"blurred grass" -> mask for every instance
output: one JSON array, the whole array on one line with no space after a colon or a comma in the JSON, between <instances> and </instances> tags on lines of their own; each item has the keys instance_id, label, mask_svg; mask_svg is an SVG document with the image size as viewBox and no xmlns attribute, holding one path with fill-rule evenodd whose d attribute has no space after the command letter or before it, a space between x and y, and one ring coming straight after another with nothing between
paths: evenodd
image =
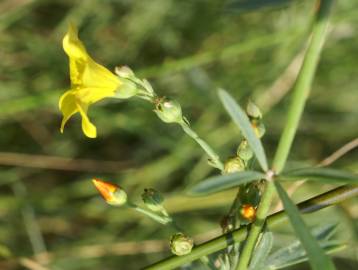
<instances>
[{"instance_id":1,"label":"blurred grass","mask_svg":"<svg viewBox=\"0 0 358 270\"><path fill-rule=\"evenodd\" d=\"M69 86L67 59L61 47L61 39L70 20L80 27L80 35L94 58L112 69L117 65L129 65L140 75L149 78L159 93L178 99L196 131L212 145L224 159L233 154L240 138L218 100L215 91L218 86L224 87L244 105L250 96L264 107L267 133L263 141L271 158L286 116L287 94L300 64L286 69L304 47L313 9L311 1L292 1L282 6L273 6L237 12L222 1L176 1L172 0L134 1L2 0L0 4L0 193L0 254L4 259L0 264L0 269L24 269L15 258L34 256L22 217L24 203L32 209L50 254L49 269L116 269L124 264L129 269L137 269L162 257L167 253L146 254L145 250L136 250L132 256L125 256L127 247L123 246L111 256L102 251L99 255L62 257L60 252L94 244L106 247L114 243L169 239L171 231L133 213L110 208L100 200L89 180L92 176L101 177L122 184L134 198L138 198L142 189L149 186L158 188L166 194L168 209L176 214L179 223L194 235L217 229L222 214L227 210L233 197L230 192L207 198L190 199L181 194L185 187L213 173L200 149L175 126L164 125L153 114L147 113L153 108L139 100L121 102L105 101L91 109L90 114L99 129L99 139L87 140L81 132L79 118L71 119L63 135L59 133L60 114L58 110L58 98ZM358 98L357 87L358 39L358 3L353 0L343 0L336 3L329 38L325 47L312 93L291 154L291 167L300 164L315 164L358 135ZM348 235L357 235L357 211L353 201L345 203L344 209L337 207L318 214L316 220L342 222L341 234L349 239ZM347 154L334 163L335 167L358 171L357 150ZM353 251L357 249L357 239L351 242L352 251L343 255L342 269L356 269L357 261ZM330 188L310 184L298 190L297 199L304 199ZM27 190L27 198L20 198L13 193L12 185L20 180ZM91 170L82 165L80 160L90 160ZM112 161L111 170L101 165L107 161ZM35 167L30 164L40 155ZM288 76L278 82L286 70ZM288 229L284 226L277 232L283 232ZM274 103L277 93L282 95ZM20 158L13 154L27 154ZM49 159L55 164L49 167Z\"/></svg>"}]
</instances>

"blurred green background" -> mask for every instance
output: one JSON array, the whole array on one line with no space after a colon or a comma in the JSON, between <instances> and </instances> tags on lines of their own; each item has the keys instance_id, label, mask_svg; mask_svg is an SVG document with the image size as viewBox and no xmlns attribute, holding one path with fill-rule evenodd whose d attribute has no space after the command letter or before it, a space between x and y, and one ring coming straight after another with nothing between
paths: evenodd
<instances>
[{"instance_id":1,"label":"blurred green background","mask_svg":"<svg viewBox=\"0 0 358 270\"><path fill-rule=\"evenodd\" d=\"M263 140L268 156L272 157L285 121L289 93L300 66L303 50L308 37L314 9L314 1L235 1L230 3L219 0L204 1L174 0L86 0L81 1L59 0L0 0L0 269L139 269L168 255L168 240L173 231L135 213L109 206L99 197L90 180L97 177L121 184L133 200L139 200L143 188L153 187L165 193L167 209L199 243L220 234L218 223L234 198L235 191L224 192L211 197L187 198L183 192L186 187L216 172L206 164L206 157L198 146L183 134L178 126L164 124L151 112L152 106L137 98L122 102L106 100L92 107L89 113L98 130L98 139L88 139L82 133L78 116L70 120L63 135L59 131L61 116L58 107L59 96L69 88L68 60L62 49L62 39L70 21L79 26L81 38L94 59L113 70L116 65L128 65L141 77L148 78L159 94L173 97L180 102L194 129L225 159L233 155L240 140L240 133L230 121L216 95L217 86L225 88L244 106L250 97L262 108L267 132ZM329 33L312 91L291 153L289 166L315 165L345 144L358 137L358 2L354 0L339 0L334 6ZM357 198L310 216L306 220L310 226L325 223L339 223L338 238L348 244L348 248L334 255L340 269L358 269ZM294 200L299 201L330 189L330 185L304 184L293 194ZM353 150L335 162L332 167L358 172L358 151ZM275 245L279 246L293 238L290 225L284 224L275 230ZM308 269L304 263L295 269Z\"/></svg>"}]
</instances>

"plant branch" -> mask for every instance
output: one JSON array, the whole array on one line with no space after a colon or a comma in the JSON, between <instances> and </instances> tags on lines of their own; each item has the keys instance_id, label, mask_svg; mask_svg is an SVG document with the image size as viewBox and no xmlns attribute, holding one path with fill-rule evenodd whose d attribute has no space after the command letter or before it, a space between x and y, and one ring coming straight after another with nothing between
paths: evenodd
<instances>
[{"instance_id":1,"label":"plant branch","mask_svg":"<svg viewBox=\"0 0 358 270\"><path fill-rule=\"evenodd\" d=\"M318 3L319 7L314 25L313 27L311 39L306 53L304 61L295 85L293 95L288 113L287 121L280 140L273 162L273 168L276 174L280 173L284 168L288 155L302 115L306 101L309 95L314 76L318 63L320 55L325 38L326 30L328 25L329 11L333 1L331 0L319 0Z\"/></svg>"},{"instance_id":2,"label":"plant branch","mask_svg":"<svg viewBox=\"0 0 358 270\"><path fill-rule=\"evenodd\" d=\"M203 256L209 254L219 251L236 242L239 242L244 240L247 234L247 230L248 226L244 226L238 229L237 229L232 232L222 235L193 248L192 252L184 256L172 256L145 268L148 270L166 270L173 269L182 265L198 259ZM352 198L358 195L358 186L352 186L346 185L334 189L302 202L297 205L301 212L302 213L312 213L327 207L341 202L350 198ZM284 210L268 216L266 221L268 226L272 227L288 219Z\"/></svg>"},{"instance_id":3,"label":"plant branch","mask_svg":"<svg viewBox=\"0 0 358 270\"><path fill-rule=\"evenodd\" d=\"M326 31L328 24L329 12L332 4L332 0L318 0L318 9L312 31L312 35L305 55L304 61L300 70L294 89L288 113L286 124L280 139L279 144L273 162L273 173L278 174L283 170L301 118L305 105L305 103L309 95L314 76L322 49L326 35ZM265 221L274 193L275 188L272 182L268 181L257 212L257 217L250 231L242 252L240 258L237 270L246 270L250 260L256 243Z\"/></svg>"}]
</instances>

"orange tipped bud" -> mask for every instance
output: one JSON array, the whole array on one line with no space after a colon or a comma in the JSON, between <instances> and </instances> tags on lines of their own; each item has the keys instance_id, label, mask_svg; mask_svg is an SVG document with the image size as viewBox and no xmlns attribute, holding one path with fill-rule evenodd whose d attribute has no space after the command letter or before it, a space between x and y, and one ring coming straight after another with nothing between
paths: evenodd
<instances>
[{"instance_id":1,"label":"orange tipped bud","mask_svg":"<svg viewBox=\"0 0 358 270\"><path fill-rule=\"evenodd\" d=\"M96 188L104 199L108 204L120 206L125 204L127 201L127 196L126 192L117 185L112 183L107 182L97 179L93 179L92 181Z\"/></svg>"},{"instance_id":2,"label":"orange tipped bud","mask_svg":"<svg viewBox=\"0 0 358 270\"><path fill-rule=\"evenodd\" d=\"M256 210L254 206L250 204L245 204L241 206L240 210L240 214L246 219L250 221L253 221L255 219L256 215Z\"/></svg>"}]
</instances>

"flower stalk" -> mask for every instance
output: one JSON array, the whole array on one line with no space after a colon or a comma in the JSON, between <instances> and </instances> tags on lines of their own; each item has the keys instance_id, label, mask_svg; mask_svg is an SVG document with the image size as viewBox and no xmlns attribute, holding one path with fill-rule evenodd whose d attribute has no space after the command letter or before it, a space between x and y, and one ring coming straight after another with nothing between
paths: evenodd
<instances>
[{"instance_id":1,"label":"flower stalk","mask_svg":"<svg viewBox=\"0 0 358 270\"><path fill-rule=\"evenodd\" d=\"M209 157L209 164L223 172L224 166L219 157L216 153L204 140L200 138L198 134L193 130L190 127L187 123L183 121L180 125L185 133L197 142Z\"/></svg>"}]
</instances>

